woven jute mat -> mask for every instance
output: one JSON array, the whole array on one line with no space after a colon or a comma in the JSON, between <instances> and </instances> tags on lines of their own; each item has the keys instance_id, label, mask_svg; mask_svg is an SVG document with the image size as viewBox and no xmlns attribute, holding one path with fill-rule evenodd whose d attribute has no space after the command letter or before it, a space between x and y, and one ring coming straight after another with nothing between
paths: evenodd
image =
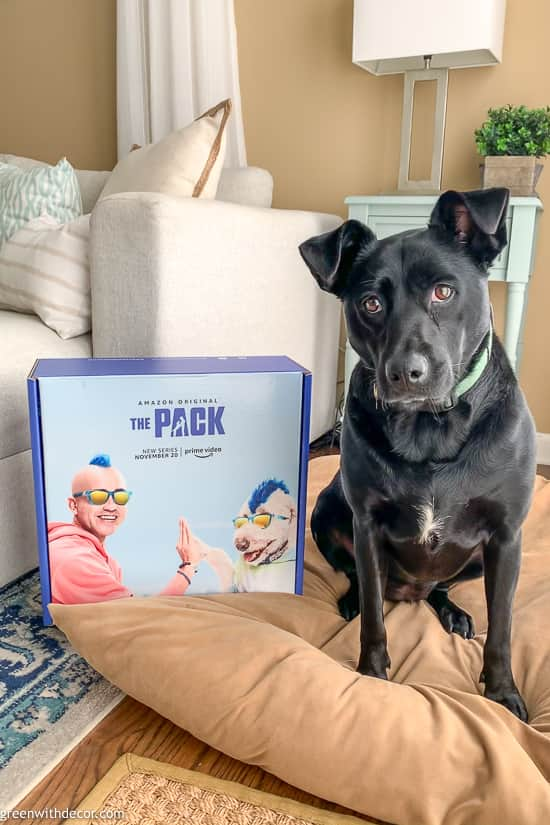
<instances>
[{"instance_id":1,"label":"woven jute mat","mask_svg":"<svg viewBox=\"0 0 550 825\"><path fill-rule=\"evenodd\" d=\"M366 819L321 810L295 801L252 789L237 783L220 779L128 753L119 758L108 772L79 805L76 811L85 812L87 822L119 822L125 825L205 825L365 825Z\"/></svg>"}]
</instances>

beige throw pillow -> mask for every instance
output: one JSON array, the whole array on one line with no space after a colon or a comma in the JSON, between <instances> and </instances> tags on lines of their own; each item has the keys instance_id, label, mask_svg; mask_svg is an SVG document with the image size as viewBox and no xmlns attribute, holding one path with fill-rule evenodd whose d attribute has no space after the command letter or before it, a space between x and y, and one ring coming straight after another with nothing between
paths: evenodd
<instances>
[{"instance_id":1,"label":"beige throw pillow","mask_svg":"<svg viewBox=\"0 0 550 825\"><path fill-rule=\"evenodd\" d=\"M90 275L88 261L89 229L90 215L84 215L69 223L61 224L47 214L30 221L5 242L0 250L0 306L21 312L35 314L64 340L87 333L91 327Z\"/></svg>"},{"instance_id":2,"label":"beige throw pillow","mask_svg":"<svg viewBox=\"0 0 550 825\"><path fill-rule=\"evenodd\" d=\"M224 161L226 140L225 128L231 109L231 101L227 99L209 110L188 126L172 133L157 143L133 150L116 165L101 194L101 198L120 192L158 192L180 197L215 198Z\"/></svg>"}]
</instances>

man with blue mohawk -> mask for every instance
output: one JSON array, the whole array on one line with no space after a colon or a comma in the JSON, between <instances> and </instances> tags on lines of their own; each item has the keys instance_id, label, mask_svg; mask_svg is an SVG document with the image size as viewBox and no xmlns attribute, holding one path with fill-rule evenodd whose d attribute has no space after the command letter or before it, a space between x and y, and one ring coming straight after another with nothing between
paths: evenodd
<instances>
[{"instance_id":1,"label":"man with blue mohawk","mask_svg":"<svg viewBox=\"0 0 550 825\"><path fill-rule=\"evenodd\" d=\"M73 516L73 523L49 522L48 531L51 594L52 602L65 604L88 603L128 597L134 594L122 583L122 571L117 561L109 555L105 547L106 540L124 522L131 495L119 470L112 466L109 455L100 454L93 457L88 465L77 472L72 481L72 492L67 501ZM199 565L205 559L218 575L223 590L231 589L233 569L231 561L224 551L210 547L192 534L185 519L179 518L179 535L176 549L181 561L173 576L159 595L184 595Z\"/></svg>"}]
</instances>

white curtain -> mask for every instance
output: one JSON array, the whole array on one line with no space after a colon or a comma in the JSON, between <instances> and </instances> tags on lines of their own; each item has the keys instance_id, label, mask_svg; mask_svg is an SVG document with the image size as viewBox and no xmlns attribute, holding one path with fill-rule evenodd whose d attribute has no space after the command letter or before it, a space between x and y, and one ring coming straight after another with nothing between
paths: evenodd
<instances>
[{"instance_id":1,"label":"white curtain","mask_svg":"<svg viewBox=\"0 0 550 825\"><path fill-rule=\"evenodd\" d=\"M239 84L236 33L233 0L117 0L117 99L118 155L119 159L127 154L133 145L156 142L172 131L187 125L221 100L231 97L233 106L228 124L226 166L246 166L246 156Z\"/></svg>"}]
</instances>

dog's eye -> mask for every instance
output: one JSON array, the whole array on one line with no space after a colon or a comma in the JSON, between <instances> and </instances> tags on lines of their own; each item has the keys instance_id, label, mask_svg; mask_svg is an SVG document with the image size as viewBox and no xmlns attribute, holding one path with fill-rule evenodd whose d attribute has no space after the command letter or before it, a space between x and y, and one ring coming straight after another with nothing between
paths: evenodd
<instances>
[{"instance_id":1,"label":"dog's eye","mask_svg":"<svg viewBox=\"0 0 550 825\"><path fill-rule=\"evenodd\" d=\"M363 308L369 313L372 314L376 313L380 311L382 307L380 301L375 295L371 295L364 299L362 304Z\"/></svg>"},{"instance_id":2,"label":"dog's eye","mask_svg":"<svg viewBox=\"0 0 550 825\"><path fill-rule=\"evenodd\" d=\"M439 284L434 287L431 298L432 302L445 302L451 299L455 293L455 290L451 287L447 285L443 284Z\"/></svg>"}]
</instances>

